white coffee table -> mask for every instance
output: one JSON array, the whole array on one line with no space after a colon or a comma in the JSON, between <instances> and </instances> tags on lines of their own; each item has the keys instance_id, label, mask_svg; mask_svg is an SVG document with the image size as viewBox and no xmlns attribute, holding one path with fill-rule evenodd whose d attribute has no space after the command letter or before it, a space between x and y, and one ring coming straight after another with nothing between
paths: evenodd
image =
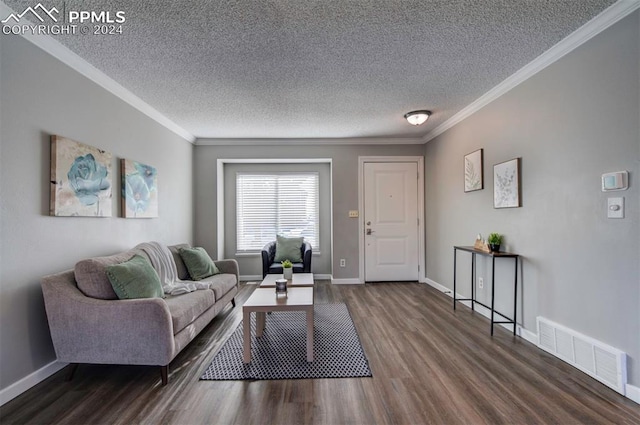
<instances>
[{"instance_id":1,"label":"white coffee table","mask_svg":"<svg viewBox=\"0 0 640 425\"><path fill-rule=\"evenodd\" d=\"M243 305L243 336L244 340L243 347L244 352L243 359L244 363L250 363L251 359L251 313L256 312L256 337L261 337L265 327L266 312L285 311L306 311L307 342L306 340L307 357L308 363L313 361L314 306L314 287L288 287L287 296L276 296L275 289L271 288L264 288L258 287Z\"/></svg>"},{"instance_id":2,"label":"white coffee table","mask_svg":"<svg viewBox=\"0 0 640 425\"><path fill-rule=\"evenodd\" d=\"M313 273L295 273L292 275L292 279L287 282L287 287L314 287L314 280ZM263 280L260 285L261 288L275 288L275 281L278 279L283 279L283 274L267 274Z\"/></svg>"}]
</instances>

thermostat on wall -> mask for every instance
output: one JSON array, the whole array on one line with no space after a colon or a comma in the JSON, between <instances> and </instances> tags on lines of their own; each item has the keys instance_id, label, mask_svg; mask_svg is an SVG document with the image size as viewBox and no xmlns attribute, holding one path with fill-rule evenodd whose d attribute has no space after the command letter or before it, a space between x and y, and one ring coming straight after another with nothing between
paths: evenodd
<instances>
[{"instance_id":1,"label":"thermostat on wall","mask_svg":"<svg viewBox=\"0 0 640 425\"><path fill-rule=\"evenodd\" d=\"M615 172L602 174L602 192L611 191L617 191L624 190L628 189L628 171L621 171Z\"/></svg>"}]
</instances>

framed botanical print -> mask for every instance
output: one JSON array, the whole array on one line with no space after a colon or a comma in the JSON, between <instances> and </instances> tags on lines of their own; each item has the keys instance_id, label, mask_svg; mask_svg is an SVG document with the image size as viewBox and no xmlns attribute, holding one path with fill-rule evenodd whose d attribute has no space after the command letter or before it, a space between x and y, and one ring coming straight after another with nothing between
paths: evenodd
<instances>
[{"instance_id":1,"label":"framed botanical print","mask_svg":"<svg viewBox=\"0 0 640 425\"><path fill-rule=\"evenodd\" d=\"M464 156L464 191L469 192L484 189L483 180L483 149L479 149Z\"/></svg>"},{"instance_id":2,"label":"framed botanical print","mask_svg":"<svg viewBox=\"0 0 640 425\"><path fill-rule=\"evenodd\" d=\"M494 208L506 208L521 207L521 189L520 166L521 158L517 158L494 165Z\"/></svg>"}]
</instances>

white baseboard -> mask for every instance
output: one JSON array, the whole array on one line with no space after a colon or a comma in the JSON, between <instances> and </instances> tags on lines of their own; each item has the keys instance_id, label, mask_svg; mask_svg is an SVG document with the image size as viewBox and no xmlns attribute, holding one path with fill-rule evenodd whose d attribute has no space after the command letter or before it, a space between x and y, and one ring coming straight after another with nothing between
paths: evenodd
<instances>
[{"instance_id":1,"label":"white baseboard","mask_svg":"<svg viewBox=\"0 0 640 425\"><path fill-rule=\"evenodd\" d=\"M55 361L37 370L6 388L0 390L0 406L8 402L59 371L68 365L68 363L63 363Z\"/></svg>"},{"instance_id":2,"label":"white baseboard","mask_svg":"<svg viewBox=\"0 0 640 425\"><path fill-rule=\"evenodd\" d=\"M640 404L640 387L637 387L630 384L626 384L626 397L635 402L639 404Z\"/></svg>"},{"instance_id":3,"label":"white baseboard","mask_svg":"<svg viewBox=\"0 0 640 425\"><path fill-rule=\"evenodd\" d=\"M452 297L452 290L438 283L437 282L425 277L425 283L429 285L451 297Z\"/></svg>"},{"instance_id":4,"label":"white baseboard","mask_svg":"<svg viewBox=\"0 0 640 425\"><path fill-rule=\"evenodd\" d=\"M332 284L363 284L365 283L359 280L361 279L356 278L336 279L332 278Z\"/></svg>"},{"instance_id":5,"label":"white baseboard","mask_svg":"<svg viewBox=\"0 0 640 425\"><path fill-rule=\"evenodd\" d=\"M537 346L538 344L538 334L530 331L518 325L517 328L517 334L527 341Z\"/></svg>"},{"instance_id":6,"label":"white baseboard","mask_svg":"<svg viewBox=\"0 0 640 425\"><path fill-rule=\"evenodd\" d=\"M333 278L331 274L315 274L314 272L314 280L333 280Z\"/></svg>"},{"instance_id":7,"label":"white baseboard","mask_svg":"<svg viewBox=\"0 0 640 425\"><path fill-rule=\"evenodd\" d=\"M479 313L489 319L491 318L491 311L490 309L476 303L475 307L475 311ZM513 325L509 324L498 324L506 329L513 333ZM506 320L498 315L494 315L494 319L501 320ZM518 336L522 336L518 331L518 325L516 325L516 333ZM464 304L471 308L471 302L465 302ZM537 346L537 334L534 341Z\"/></svg>"}]
</instances>

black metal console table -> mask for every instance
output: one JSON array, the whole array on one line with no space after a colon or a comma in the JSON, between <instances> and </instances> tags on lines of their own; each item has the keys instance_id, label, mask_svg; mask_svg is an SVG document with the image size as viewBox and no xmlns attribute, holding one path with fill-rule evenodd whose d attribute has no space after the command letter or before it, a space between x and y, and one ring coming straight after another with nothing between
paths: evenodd
<instances>
[{"instance_id":1,"label":"black metal console table","mask_svg":"<svg viewBox=\"0 0 640 425\"><path fill-rule=\"evenodd\" d=\"M493 335L494 329L494 324L513 324L513 334L516 335L517 290L518 268L518 263L519 255L505 252L487 252L477 249L472 246L454 246L454 264L453 287L453 308L456 309L456 301L471 301L471 307L473 311L476 303L481 305L491 311L491 335ZM505 315L495 310L494 306L495 298L495 262L496 258L513 258L515 264L514 287L514 301L513 320ZM476 300L475 293L476 255L491 257L492 261L491 286L491 306L488 306ZM471 276L471 288L472 294L471 298L456 298L456 263L458 250L472 253ZM508 320L502 321L498 321L494 320L494 313Z\"/></svg>"}]
</instances>

